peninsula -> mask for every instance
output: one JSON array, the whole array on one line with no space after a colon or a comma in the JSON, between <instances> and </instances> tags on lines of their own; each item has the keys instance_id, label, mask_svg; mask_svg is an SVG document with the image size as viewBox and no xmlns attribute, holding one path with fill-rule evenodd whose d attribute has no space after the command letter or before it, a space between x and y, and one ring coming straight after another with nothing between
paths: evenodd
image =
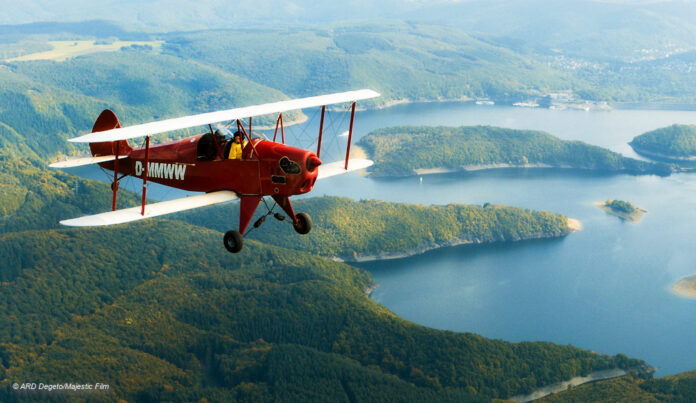
<instances>
[{"instance_id":1,"label":"peninsula","mask_svg":"<svg viewBox=\"0 0 696 403\"><path fill-rule=\"evenodd\" d=\"M614 200L610 199L602 203L596 203L596 206L608 213L630 222L638 222L647 211L632 204L630 201Z\"/></svg>"},{"instance_id":2,"label":"peninsula","mask_svg":"<svg viewBox=\"0 0 696 403\"><path fill-rule=\"evenodd\" d=\"M648 157L660 160L667 160L677 162L684 162L689 161L696 162L696 125L685 125L675 124L670 126L650 131L636 137L629 143L634 150L638 153Z\"/></svg>"},{"instance_id":3,"label":"peninsula","mask_svg":"<svg viewBox=\"0 0 696 403\"><path fill-rule=\"evenodd\" d=\"M371 169L371 175L381 177L411 176L421 174L501 168L565 168L635 174L653 174L667 176L672 172L668 165L635 160L605 149L578 141L565 141L541 131L518 130L487 126L451 127L402 126L376 130L363 137L359 143L376 163Z\"/></svg>"},{"instance_id":4,"label":"peninsula","mask_svg":"<svg viewBox=\"0 0 696 403\"><path fill-rule=\"evenodd\" d=\"M580 222L559 214L491 204L477 205L452 204L435 206L367 200L357 201L342 197L325 196L297 201L295 209L309 213L315 222L312 232L302 237L293 236L292 227L281 223L272 223L274 229L250 233L250 237L267 244L308 252L341 261L359 261L382 260L406 257L442 247L464 244L478 244L496 242L511 242L532 239L562 237L582 228ZM224 217L238 217L237 204L215 208L179 216L190 223L221 231L230 226Z\"/></svg>"}]
</instances>

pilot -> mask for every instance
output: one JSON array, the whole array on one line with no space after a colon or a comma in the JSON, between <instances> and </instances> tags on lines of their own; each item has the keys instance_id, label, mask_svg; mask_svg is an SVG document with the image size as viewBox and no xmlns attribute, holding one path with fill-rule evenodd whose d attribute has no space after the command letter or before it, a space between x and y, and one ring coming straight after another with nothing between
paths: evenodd
<instances>
[{"instance_id":1,"label":"pilot","mask_svg":"<svg viewBox=\"0 0 696 403\"><path fill-rule=\"evenodd\" d=\"M247 142L242 139L242 135L240 131L236 131L234 134L233 140L230 148L228 158L231 159L241 159L242 157L243 148L245 147Z\"/></svg>"}]
</instances>

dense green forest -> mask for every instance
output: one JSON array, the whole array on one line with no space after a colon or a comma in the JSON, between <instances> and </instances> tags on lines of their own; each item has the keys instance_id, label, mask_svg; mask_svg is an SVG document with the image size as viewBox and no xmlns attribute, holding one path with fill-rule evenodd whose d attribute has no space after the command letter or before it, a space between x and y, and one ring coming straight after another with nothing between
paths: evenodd
<instances>
[{"instance_id":1,"label":"dense green forest","mask_svg":"<svg viewBox=\"0 0 696 403\"><path fill-rule=\"evenodd\" d=\"M597 382L585 385L541 399L539 402L551 403L560 402L664 402L692 402L696 393L696 370L684 373L655 379L645 379L638 377L627 377Z\"/></svg>"},{"instance_id":2,"label":"dense green forest","mask_svg":"<svg viewBox=\"0 0 696 403\"><path fill-rule=\"evenodd\" d=\"M626 213L633 213L637 208L629 201L618 200L614 199L615 200L607 200L604 204L608 207L615 210Z\"/></svg>"},{"instance_id":3,"label":"dense green forest","mask_svg":"<svg viewBox=\"0 0 696 403\"><path fill-rule=\"evenodd\" d=\"M663 158L685 159L696 158L696 125L686 125L676 124L668 127L657 129L640 135L636 137L629 143L636 152L646 154L647 156L656 155Z\"/></svg>"},{"instance_id":4,"label":"dense green forest","mask_svg":"<svg viewBox=\"0 0 696 403\"><path fill-rule=\"evenodd\" d=\"M58 63L51 61L21 62L0 70L0 145L11 144L25 155L33 153L49 157L58 154L70 154L81 150L64 139L89 130L102 109L113 109L124 125L180 116L193 113L224 109L236 106L288 99L283 93L196 62L154 53L150 50L137 48L122 51L85 56ZM289 113L288 120L298 117L300 113Z\"/></svg>"},{"instance_id":5,"label":"dense green forest","mask_svg":"<svg viewBox=\"0 0 696 403\"><path fill-rule=\"evenodd\" d=\"M359 144L364 147L376 164L370 168L374 176L399 176L414 175L417 169L443 168L457 170L467 166L478 166L499 165L512 167L533 165L637 174L648 174L669 175L672 169L666 164L645 162L625 157L617 153L578 141L565 141L540 131L517 130L486 126L462 127L441 127L410 126L379 129L361 138Z\"/></svg>"},{"instance_id":6,"label":"dense green forest","mask_svg":"<svg viewBox=\"0 0 696 403\"><path fill-rule=\"evenodd\" d=\"M543 94L554 89L565 89L570 78L567 74L555 72L536 60L475 38L458 28L396 21L370 21L362 23L328 25L315 28L303 28L224 30L169 34L166 38L165 52L187 59L209 60L224 70L280 90L292 96L306 96L333 91L369 87L382 93L383 97L375 101L378 105L393 100L429 100L486 97L509 103Z\"/></svg>"},{"instance_id":7,"label":"dense green forest","mask_svg":"<svg viewBox=\"0 0 696 403\"><path fill-rule=\"evenodd\" d=\"M112 193L108 185L101 182L83 179L58 170L46 168L45 163L33 157L21 157L10 149L0 148L0 234L12 232L40 229L58 228L60 220L81 215L102 212L111 205ZM119 191L118 208L130 207L139 202L140 198L133 193Z\"/></svg>"},{"instance_id":8,"label":"dense green forest","mask_svg":"<svg viewBox=\"0 0 696 403\"><path fill-rule=\"evenodd\" d=\"M2 401L31 400L33 395L11 391L12 382L102 382L110 385L109 396L135 400L161 399L225 401L262 399L325 400L327 395L349 400L351 396L361 396L368 400L392 400L395 395L404 400L472 400L526 393L536 387L602 368L636 366L640 361L604 356L571 347L544 343L512 343L488 340L475 335L427 329L399 318L363 295L370 282L369 275L359 269L302 253L249 241L241 255L220 253L220 233L172 221L156 220L137 224L89 230L68 229L18 232L0 236L2 286L0 290L0 335L0 394Z\"/></svg>"},{"instance_id":9,"label":"dense green forest","mask_svg":"<svg viewBox=\"0 0 696 403\"><path fill-rule=\"evenodd\" d=\"M525 209L494 205L479 206L471 205L424 206L371 200L353 201L347 198L331 197L300 199L294 203L294 210L309 212L314 222L314 228L308 235L298 237L289 222L279 222L269 217L262 230L250 232L249 237L265 243L305 251L324 256L352 260L373 256L382 258L423 252L429 249L461 243L475 243L513 241L525 239L559 237L569 233L567 217L543 211L532 211ZM237 204L182 213L173 217L223 232L236 226L239 213ZM257 212L257 220L261 212Z\"/></svg>"}]
</instances>

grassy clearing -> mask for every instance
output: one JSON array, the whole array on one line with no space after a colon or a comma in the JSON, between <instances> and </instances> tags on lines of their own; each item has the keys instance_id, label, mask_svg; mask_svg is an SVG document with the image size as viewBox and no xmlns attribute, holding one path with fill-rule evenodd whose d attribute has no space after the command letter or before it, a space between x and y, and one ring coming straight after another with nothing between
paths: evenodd
<instances>
[{"instance_id":1,"label":"grassy clearing","mask_svg":"<svg viewBox=\"0 0 696 403\"><path fill-rule=\"evenodd\" d=\"M78 41L49 41L48 44L52 46L52 50L28 54L22 56L9 59L6 61L11 62L41 60L45 60L64 61L71 58L83 55L100 52L113 52L132 45L145 46L150 46L156 50L160 50L163 41L115 41L108 43L99 43L93 40L80 40Z\"/></svg>"}]
</instances>

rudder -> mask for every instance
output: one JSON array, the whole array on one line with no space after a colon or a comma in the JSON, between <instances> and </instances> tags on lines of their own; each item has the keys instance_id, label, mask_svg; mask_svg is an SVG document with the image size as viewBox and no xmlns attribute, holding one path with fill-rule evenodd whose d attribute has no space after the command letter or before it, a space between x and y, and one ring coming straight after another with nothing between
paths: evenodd
<instances>
[{"instance_id":1,"label":"rudder","mask_svg":"<svg viewBox=\"0 0 696 403\"><path fill-rule=\"evenodd\" d=\"M124 156L129 155L133 148L128 144L127 140L120 140L122 141L99 142L89 143L92 156L96 156L115 155L118 147L118 156ZM105 109L96 120L91 133L109 130L121 127L120 123L114 112L109 109Z\"/></svg>"}]
</instances>

